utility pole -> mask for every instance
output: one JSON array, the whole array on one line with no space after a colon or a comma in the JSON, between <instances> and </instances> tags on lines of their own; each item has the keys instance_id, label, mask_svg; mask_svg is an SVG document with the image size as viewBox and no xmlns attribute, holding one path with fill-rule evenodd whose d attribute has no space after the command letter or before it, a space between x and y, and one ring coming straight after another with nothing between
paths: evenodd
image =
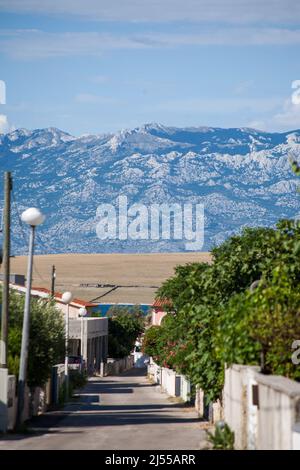
<instances>
[{"instance_id":1,"label":"utility pole","mask_svg":"<svg viewBox=\"0 0 300 470\"><path fill-rule=\"evenodd\" d=\"M51 297L54 298L55 290L56 271L55 265L52 265L52 269L51 282Z\"/></svg>"},{"instance_id":2,"label":"utility pole","mask_svg":"<svg viewBox=\"0 0 300 470\"><path fill-rule=\"evenodd\" d=\"M0 351L1 355L0 364L0 368L7 368L7 352L8 330L9 301L9 292L10 270L10 218L11 204L10 199L12 187L12 180L10 172L5 172L4 177L4 210L3 223L4 229L3 252L3 279L2 302L1 329L1 346Z\"/></svg>"}]
</instances>

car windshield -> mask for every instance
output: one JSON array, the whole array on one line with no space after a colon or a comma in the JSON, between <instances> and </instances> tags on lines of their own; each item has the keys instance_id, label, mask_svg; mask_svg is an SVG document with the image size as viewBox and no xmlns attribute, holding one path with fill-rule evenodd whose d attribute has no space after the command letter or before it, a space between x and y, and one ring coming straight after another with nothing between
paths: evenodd
<instances>
[{"instance_id":1,"label":"car windshield","mask_svg":"<svg viewBox=\"0 0 300 470\"><path fill-rule=\"evenodd\" d=\"M81 362L81 358L77 356L70 356L69 359L69 363L72 364L80 364Z\"/></svg>"}]
</instances>

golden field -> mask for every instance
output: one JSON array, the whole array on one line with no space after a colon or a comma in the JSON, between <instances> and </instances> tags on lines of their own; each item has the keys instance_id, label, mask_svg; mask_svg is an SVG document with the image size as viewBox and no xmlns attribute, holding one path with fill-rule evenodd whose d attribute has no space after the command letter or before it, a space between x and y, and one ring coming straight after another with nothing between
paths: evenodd
<instances>
[{"instance_id":1,"label":"golden field","mask_svg":"<svg viewBox=\"0 0 300 470\"><path fill-rule=\"evenodd\" d=\"M120 254L81 254L37 255L34 259L33 286L50 288L51 282L51 273L52 265L56 265L56 291L71 290L76 297L90 302L98 297L97 302L106 303L143 303L148 304L153 302L157 288L169 277L173 275L175 266L192 262L210 262L211 258L209 253L202 253L190 252L188 253ZM27 256L19 256L11 259L11 273L26 274ZM81 287L80 284L108 284L120 286L109 294L110 287Z\"/></svg>"}]
</instances>

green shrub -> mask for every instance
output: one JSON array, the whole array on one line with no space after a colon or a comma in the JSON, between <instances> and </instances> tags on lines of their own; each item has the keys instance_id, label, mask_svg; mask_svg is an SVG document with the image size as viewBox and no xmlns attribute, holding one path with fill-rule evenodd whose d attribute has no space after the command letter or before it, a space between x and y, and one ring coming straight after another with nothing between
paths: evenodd
<instances>
[{"instance_id":1,"label":"green shrub","mask_svg":"<svg viewBox=\"0 0 300 470\"><path fill-rule=\"evenodd\" d=\"M300 369L291 363L291 345L294 339L300 337L300 298L298 292L300 277L300 222L284 220L279 222L276 229L264 228L247 228L239 235L233 236L217 248L212 250L213 264L195 263L175 268L175 275L164 283L156 295L161 298L168 298L171 302L170 310L160 328L155 332L146 333L146 343L150 344L157 363L174 369L184 374L204 391L207 401L213 401L220 398L224 380L224 367L233 363L252 364L261 364L263 372L279 374L298 380L300 379ZM250 287L254 281L259 281L256 289L250 292Z\"/></svg>"},{"instance_id":2,"label":"green shrub","mask_svg":"<svg viewBox=\"0 0 300 470\"><path fill-rule=\"evenodd\" d=\"M86 385L87 381L87 374L76 369L70 369L69 372L69 383L71 386L73 390L82 388Z\"/></svg>"},{"instance_id":3,"label":"green shrub","mask_svg":"<svg viewBox=\"0 0 300 470\"><path fill-rule=\"evenodd\" d=\"M32 387L44 385L50 376L52 367L63 359L65 346L64 321L62 314L52 303L47 300L35 299L31 299L30 326L29 347L28 360L28 385ZM18 376L22 334L24 303L25 297L11 291L10 294L8 339L8 364L10 373Z\"/></svg>"},{"instance_id":4,"label":"green shrub","mask_svg":"<svg viewBox=\"0 0 300 470\"><path fill-rule=\"evenodd\" d=\"M114 358L122 358L129 355L134 348L135 343L138 337L144 331L144 324L142 316L136 311L133 312L129 309L120 307L118 310L116 307L110 311L108 321L108 330L109 334L108 339L108 356Z\"/></svg>"},{"instance_id":5,"label":"green shrub","mask_svg":"<svg viewBox=\"0 0 300 470\"><path fill-rule=\"evenodd\" d=\"M227 423L223 422L224 421L220 421L216 423L215 430L214 434L207 431L208 439L212 446L212 450L234 450L234 432L230 428Z\"/></svg>"}]
</instances>

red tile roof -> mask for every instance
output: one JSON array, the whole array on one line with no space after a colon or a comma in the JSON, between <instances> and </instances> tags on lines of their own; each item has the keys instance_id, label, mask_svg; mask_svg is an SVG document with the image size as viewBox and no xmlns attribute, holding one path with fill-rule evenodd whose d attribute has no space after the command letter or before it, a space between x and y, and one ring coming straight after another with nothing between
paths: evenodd
<instances>
[{"instance_id":1,"label":"red tile roof","mask_svg":"<svg viewBox=\"0 0 300 470\"><path fill-rule=\"evenodd\" d=\"M77 304L86 307L93 307L97 305L97 304L85 301L80 299L74 298L71 303L72 304ZM32 287L32 290L38 291L49 294L50 296L51 292L49 289L43 287ZM57 300L62 302L62 293L58 292L55 292L54 294L54 298Z\"/></svg>"},{"instance_id":2,"label":"red tile roof","mask_svg":"<svg viewBox=\"0 0 300 470\"><path fill-rule=\"evenodd\" d=\"M152 306L154 308L163 308L161 309L168 307L172 307L172 303L169 299L165 298L156 298Z\"/></svg>"}]
</instances>

